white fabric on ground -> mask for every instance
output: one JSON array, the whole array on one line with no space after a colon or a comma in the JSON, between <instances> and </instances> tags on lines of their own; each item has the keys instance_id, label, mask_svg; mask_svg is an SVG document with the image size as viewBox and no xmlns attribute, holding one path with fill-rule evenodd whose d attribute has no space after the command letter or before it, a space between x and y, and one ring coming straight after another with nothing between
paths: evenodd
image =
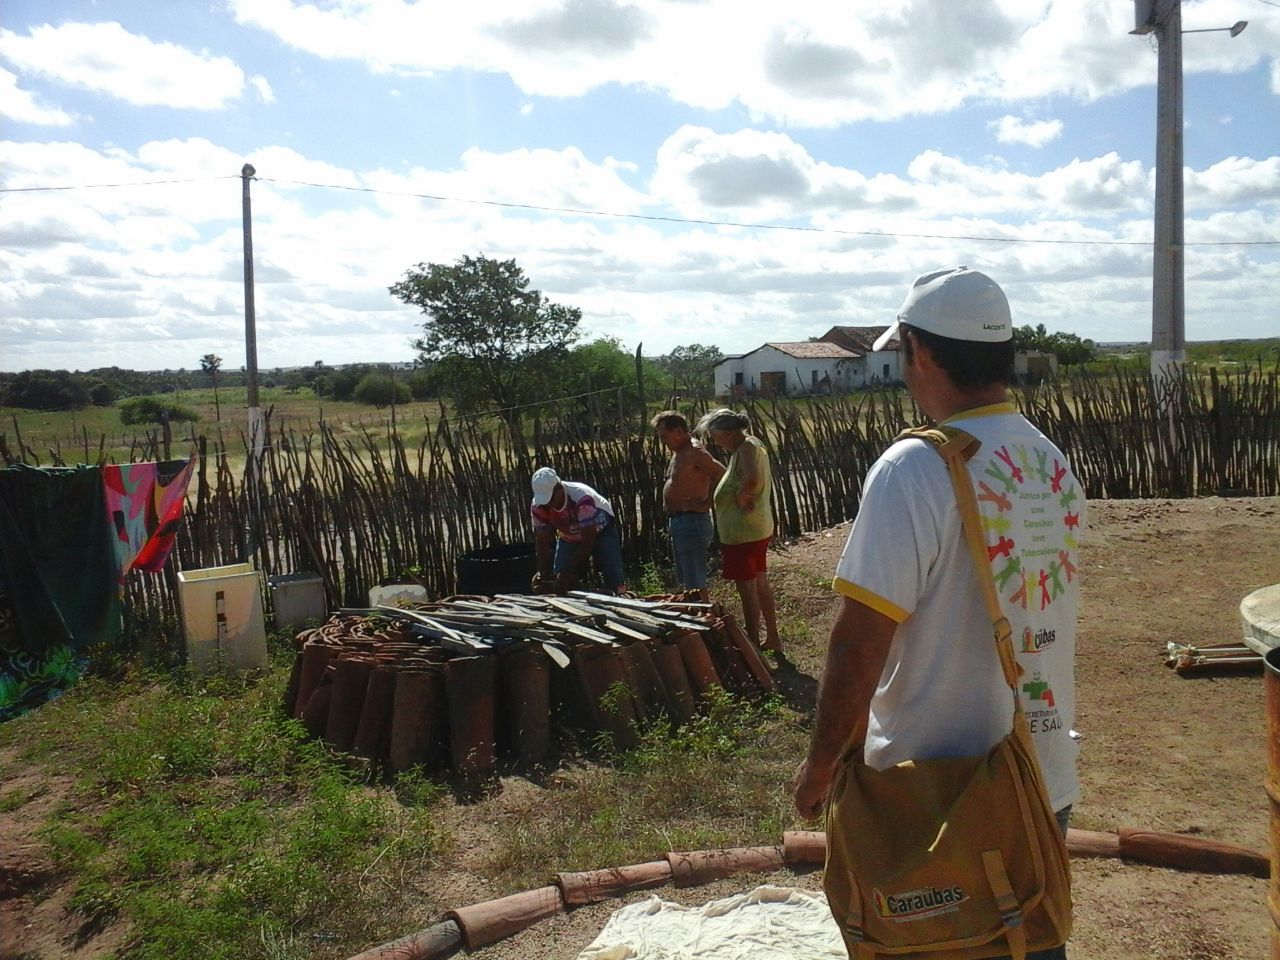
<instances>
[{"instance_id":1,"label":"white fabric on ground","mask_svg":"<svg viewBox=\"0 0 1280 960\"><path fill-rule=\"evenodd\" d=\"M848 955L822 892L766 885L745 893L710 902L700 907L690 907L652 897L647 901L629 905L614 913L599 936L579 954L577 960L772 960L845 960Z\"/></svg>"}]
</instances>

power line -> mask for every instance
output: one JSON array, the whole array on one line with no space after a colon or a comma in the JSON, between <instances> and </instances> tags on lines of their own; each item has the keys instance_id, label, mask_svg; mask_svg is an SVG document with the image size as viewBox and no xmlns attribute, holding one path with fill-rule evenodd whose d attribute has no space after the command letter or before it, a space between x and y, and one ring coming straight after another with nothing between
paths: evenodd
<instances>
[{"instance_id":1,"label":"power line","mask_svg":"<svg viewBox=\"0 0 1280 960\"><path fill-rule=\"evenodd\" d=\"M86 189L113 188L209 182L227 179L240 179L239 175L228 176L140 181L124 183L104 183L49 186L13 187L0 187L0 193L35 192L44 192Z\"/></svg>"},{"instance_id":2,"label":"power line","mask_svg":"<svg viewBox=\"0 0 1280 960\"><path fill-rule=\"evenodd\" d=\"M286 185L364 193L381 196L398 196L447 203L460 203L534 212L633 220L696 226L727 227L740 229L786 231L823 235L856 236L895 239L921 239L1021 244L1084 245L1150 247L1151 241L1010 237L861 230L739 221L715 220L553 206L518 202L456 197L406 191L391 191L365 187L273 178L254 177L255 180ZM0 193L40 192L198 183L241 178L239 174L230 176L109 183L21 187L0 187ZM1280 240L1242 240L1238 241L1185 241L1184 246L1280 246ZM1280 3L1260 0L1279 7Z\"/></svg>"}]
</instances>

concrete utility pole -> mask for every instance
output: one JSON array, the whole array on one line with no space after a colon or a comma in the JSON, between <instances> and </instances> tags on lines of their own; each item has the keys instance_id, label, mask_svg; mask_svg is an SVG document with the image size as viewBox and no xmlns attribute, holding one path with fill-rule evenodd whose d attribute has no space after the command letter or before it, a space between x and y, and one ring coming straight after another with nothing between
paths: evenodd
<instances>
[{"instance_id":1,"label":"concrete utility pole","mask_svg":"<svg viewBox=\"0 0 1280 960\"><path fill-rule=\"evenodd\" d=\"M1154 377L1178 377L1185 360L1185 330L1183 212L1183 116L1180 0L1135 0L1135 34L1156 33L1158 52L1156 161L1151 372Z\"/></svg>"},{"instance_id":2,"label":"concrete utility pole","mask_svg":"<svg viewBox=\"0 0 1280 960\"><path fill-rule=\"evenodd\" d=\"M247 399L248 415L247 426L254 458L260 455L263 447L263 428L258 390L254 285L250 184L257 171L251 164L246 163L242 168L242 213L243 227L244 285Z\"/></svg>"},{"instance_id":3,"label":"concrete utility pole","mask_svg":"<svg viewBox=\"0 0 1280 960\"><path fill-rule=\"evenodd\" d=\"M1151 369L1153 377L1178 377L1185 360L1185 298L1184 243L1182 33L1228 31L1233 38L1245 29L1248 21L1240 21L1230 27L1182 31L1181 0L1135 0L1135 35L1156 33L1158 53L1157 90L1156 177L1154 227L1153 304Z\"/></svg>"}]
</instances>

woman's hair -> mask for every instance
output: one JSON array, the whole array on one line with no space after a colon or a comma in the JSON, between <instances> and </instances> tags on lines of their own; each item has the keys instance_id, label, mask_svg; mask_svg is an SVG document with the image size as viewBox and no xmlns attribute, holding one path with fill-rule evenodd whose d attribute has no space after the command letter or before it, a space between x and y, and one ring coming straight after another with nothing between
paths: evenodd
<instances>
[{"instance_id":1,"label":"woman's hair","mask_svg":"<svg viewBox=\"0 0 1280 960\"><path fill-rule=\"evenodd\" d=\"M704 435L713 430L749 430L751 423L747 414L722 407L708 412L698 422L694 431L700 435Z\"/></svg>"}]
</instances>

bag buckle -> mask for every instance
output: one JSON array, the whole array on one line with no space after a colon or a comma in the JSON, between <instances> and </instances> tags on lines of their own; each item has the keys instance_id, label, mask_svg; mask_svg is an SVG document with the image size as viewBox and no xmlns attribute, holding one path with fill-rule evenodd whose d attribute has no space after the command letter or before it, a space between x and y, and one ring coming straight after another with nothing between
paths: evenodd
<instances>
[{"instance_id":1,"label":"bag buckle","mask_svg":"<svg viewBox=\"0 0 1280 960\"><path fill-rule=\"evenodd\" d=\"M1010 928L1016 928L1022 926L1024 921L1024 917L1020 909L1016 908L1001 913L1001 918L1005 927Z\"/></svg>"},{"instance_id":2,"label":"bag buckle","mask_svg":"<svg viewBox=\"0 0 1280 960\"><path fill-rule=\"evenodd\" d=\"M844 926L844 931L850 940L857 942L864 942L866 938L863 928L857 926L850 922L846 922Z\"/></svg>"}]
</instances>

